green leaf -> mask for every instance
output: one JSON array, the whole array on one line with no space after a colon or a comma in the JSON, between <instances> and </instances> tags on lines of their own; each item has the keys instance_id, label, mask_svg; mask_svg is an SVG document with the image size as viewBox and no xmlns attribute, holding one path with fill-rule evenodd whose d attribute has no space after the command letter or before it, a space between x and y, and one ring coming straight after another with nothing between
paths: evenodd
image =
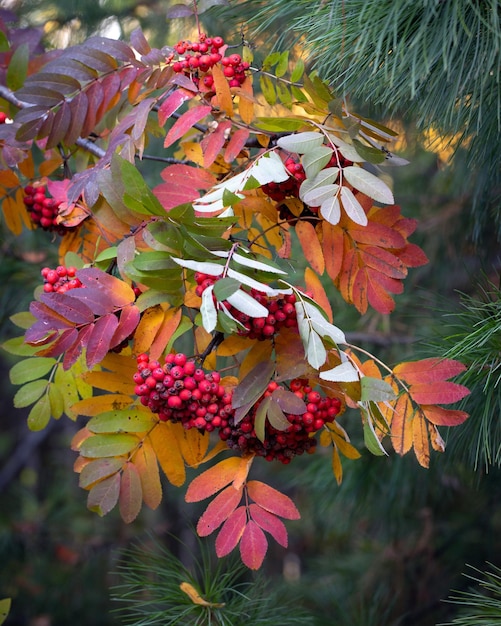
<instances>
[{"instance_id":1,"label":"green leaf","mask_svg":"<svg viewBox=\"0 0 501 626\"><path fill-rule=\"evenodd\" d=\"M10 354L27 357L28 356L33 356L39 349L39 347L32 346L24 342L24 336L19 337L14 337L4 342L1 346L4 350ZM34 323L32 322L30 326Z\"/></svg>"},{"instance_id":2,"label":"green leaf","mask_svg":"<svg viewBox=\"0 0 501 626\"><path fill-rule=\"evenodd\" d=\"M49 383L48 392L50 407L51 414L54 419L59 419L64 412L64 398L62 393L58 386L54 383Z\"/></svg>"},{"instance_id":3,"label":"green leaf","mask_svg":"<svg viewBox=\"0 0 501 626\"><path fill-rule=\"evenodd\" d=\"M16 91L23 86L27 75L29 58L29 47L27 43L25 43L17 47L12 56L7 70L6 83L7 87L12 91Z\"/></svg>"},{"instance_id":4,"label":"green leaf","mask_svg":"<svg viewBox=\"0 0 501 626\"><path fill-rule=\"evenodd\" d=\"M88 438L81 444L80 452L82 456L92 458L98 458L118 456L126 454L132 451L141 442L135 435L123 433L118 434L99 434Z\"/></svg>"},{"instance_id":5,"label":"green leaf","mask_svg":"<svg viewBox=\"0 0 501 626\"><path fill-rule=\"evenodd\" d=\"M317 132L311 131L280 137L277 141L277 145L281 148L290 152L294 152L300 154L305 154L323 145L324 139L323 135Z\"/></svg>"},{"instance_id":6,"label":"green leaf","mask_svg":"<svg viewBox=\"0 0 501 626\"><path fill-rule=\"evenodd\" d=\"M50 400L48 394L45 394L36 402L30 411L27 419L27 423L30 430L35 431L43 430L47 425L51 416Z\"/></svg>"},{"instance_id":7,"label":"green leaf","mask_svg":"<svg viewBox=\"0 0 501 626\"><path fill-rule=\"evenodd\" d=\"M281 57L281 53L278 51L274 51L265 57L262 64L262 68L264 71L268 71L270 69L279 62L279 61Z\"/></svg>"},{"instance_id":8,"label":"green leaf","mask_svg":"<svg viewBox=\"0 0 501 626\"><path fill-rule=\"evenodd\" d=\"M261 116L255 124L256 127L266 131L277 132L296 131L304 126L304 120L293 118L283 118L277 117L270 118Z\"/></svg>"},{"instance_id":9,"label":"green leaf","mask_svg":"<svg viewBox=\"0 0 501 626\"><path fill-rule=\"evenodd\" d=\"M239 203L242 201L242 197L225 188L222 195L222 201L224 206L229 207ZM259 185L256 186L259 187Z\"/></svg>"},{"instance_id":10,"label":"green leaf","mask_svg":"<svg viewBox=\"0 0 501 626\"><path fill-rule=\"evenodd\" d=\"M276 77L280 77L286 74L288 70L289 60L289 51L287 50L282 52L279 57L276 65L275 72Z\"/></svg>"},{"instance_id":11,"label":"green leaf","mask_svg":"<svg viewBox=\"0 0 501 626\"><path fill-rule=\"evenodd\" d=\"M16 313L9 317L11 322L20 328L26 330L32 326L36 321L36 319L34 315L28 311Z\"/></svg>"},{"instance_id":12,"label":"green leaf","mask_svg":"<svg viewBox=\"0 0 501 626\"><path fill-rule=\"evenodd\" d=\"M332 147L321 145L305 153L303 157L302 162L307 178L315 177L329 162L333 153Z\"/></svg>"},{"instance_id":13,"label":"green leaf","mask_svg":"<svg viewBox=\"0 0 501 626\"><path fill-rule=\"evenodd\" d=\"M94 261L95 263L99 263L108 262L117 258L117 249L116 245L111 247L106 249L101 252L101 253L97 255Z\"/></svg>"},{"instance_id":14,"label":"green leaf","mask_svg":"<svg viewBox=\"0 0 501 626\"><path fill-rule=\"evenodd\" d=\"M166 352L170 351L174 342L181 336L193 328L193 323L187 316L183 316L178 327L172 336L168 343L166 347Z\"/></svg>"},{"instance_id":15,"label":"green leaf","mask_svg":"<svg viewBox=\"0 0 501 626\"><path fill-rule=\"evenodd\" d=\"M15 364L11 369L9 373L10 381L13 385L21 385L27 382L35 380L44 376L55 366L57 362L55 358L41 357L31 357L23 360Z\"/></svg>"},{"instance_id":16,"label":"green leaf","mask_svg":"<svg viewBox=\"0 0 501 626\"><path fill-rule=\"evenodd\" d=\"M358 154L366 161L374 164L378 164L384 162L386 157L384 152L381 150L364 144L360 141L354 137L353 142L355 147Z\"/></svg>"},{"instance_id":17,"label":"green leaf","mask_svg":"<svg viewBox=\"0 0 501 626\"><path fill-rule=\"evenodd\" d=\"M265 430L267 413L269 408L271 404L271 398L272 397L268 396L261 401L256 411L254 422L254 428L257 438L262 442L265 440L266 434Z\"/></svg>"},{"instance_id":18,"label":"green leaf","mask_svg":"<svg viewBox=\"0 0 501 626\"><path fill-rule=\"evenodd\" d=\"M260 87L264 97L267 103L271 106L276 105L276 96L275 87L273 83L269 77L265 75L260 75Z\"/></svg>"},{"instance_id":19,"label":"green leaf","mask_svg":"<svg viewBox=\"0 0 501 626\"><path fill-rule=\"evenodd\" d=\"M271 402L270 402L267 413L267 417L272 427L278 430L283 431L287 430L291 424L287 419L283 411L277 402L276 403L272 397L270 397Z\"/></svg>"},{"instance_id":20,"label":"green leaf","mask_svg":"<svg viewBox=\"0 0 501 626\"><path fill-rule=\"evenodd\" d=\"M38 400L45 391L49 382L44 379L43 379L30 382L22 386L17 392L14 397L13 402L15 408L23 408L29 406Z\"/></svg>"},{"instance_id":21,"label":"green leaf","mask_svg":"<svg viewBox=\"0 0 501 626\"><path fill-rule=\"evenodd\" d=\"M218 280L214 285L213 291L216 298L220 302L225 300L239 289L241 285L239 281L233 278L225 277Z\"/></svg>"},{"instance_id":22,"label":"green leaf","mask_svg":"<svg viewBox=\"0 0 501 626\"><path fill-rule=\"evenodd\" d=\"M297 60L293 70L290 77L292 82L298 82L302 77L304 72L305 66L304 62L302 58L297 59Z\"/></svg>"},{"instance_id":23,"label":"green leaf","mask_svg":"<svg viewBox=\"0 0 501 626\"><path fill-rule=\"evenodd\" d=\"M218 323L222 331L227 334L232 334L236 332L239 327L239 325L233 318L228 315L223 311L218 311L217 316Z\"/></svg>"},{"instance_id":24,"label":"green leaf","mask_svg":"<svg viewBox=\"0 0 501 626\"><path fill-rule=\"evenodd\" d=\"M87 427L92 433L139 433L148 431L158 420L150 410L138 406L122 410L110 411L99 414L89 420Z\"/></svg>"},{"instance_id":25,"label":"green leaf","mask_svg":"<svg viewBox=\"0 0 501 626\"><path fill-rule=\"evenodd\" d=\"M3 624L8 615L10 611L11 605L11 598L4 598L0 600L0 626Z\"/></svg>"},{"instance_id":26,"label":"green leaf","mask_svg":"<svg viewBox=\"0 0 501 626\"><path fill-rule=\"evenodd\" d=\"M379 440L375 434L371 419L370 419L365 422L363 427L364 441L366 448L374 455L378 456L382 456L387 455L386 451Z\"/></svg>"},{"instance_id":27,"label":"green leaf","mask_svg":"<svg viewBox=\"0 0 501 626\"><path fill-rule=\"evenodd\" d=\"M394 200L392 191L385 182L363 168L355 166L349 166L342 169L344 176L350 185L375 200L384 204L393 204Z\"/></svg>"},{"instance_id":28,"label":"green leaf","mask_svg":"<svg viewBox=\"0 0 501 626\"><path fill-rule=\"evenodd\" d=\"M361 384L361 396L360 401L385 402L395 399L396 396L394 391L390 384L383 380L367 376L363 376L360 380Z\"/></svg>"},{"instance_id":29,"label":"green leaf","mask_svg":"<svg viewBox=\"0 0 501 626\"><path fill-rule=\"evenodd\" d=\"M308 362L313 368L318 369L325 363L327 356L327 352L320 337L316 332L312 331L310 334L307 346L307 358Z\"/></svg>"}]
</instances>

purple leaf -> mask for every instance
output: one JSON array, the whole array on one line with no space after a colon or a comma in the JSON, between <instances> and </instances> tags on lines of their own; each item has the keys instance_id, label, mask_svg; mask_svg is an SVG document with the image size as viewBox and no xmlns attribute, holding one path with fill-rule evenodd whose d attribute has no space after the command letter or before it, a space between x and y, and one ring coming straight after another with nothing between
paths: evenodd
<instances>
[{"instance_id":1,"label":"purple leaf","mask_svg":"<svg viewBox=\"0 0 501 626\"><path fill-rule=\"evenodd\" d=\"M111 313L97 319L94 325L93 330L88 339L86 357L87 366L91 369L95 365L103 360L110 348L110 343L113 336L118 325L118 317Z\"/></svg>"},{"instance_id":2,"label":"purple leaf","mask_svg":"<svg viewBox=\"0 0 501 626\"><path fill-rule=\"evenodd\" d=\"M45 293L40 296L40 300L50 308L54 310L60 317L76 324L86 324L94 321L94 314L90 308L84 303L73 297L69 297L66 293Z\"/></svg>"}]
</instances>

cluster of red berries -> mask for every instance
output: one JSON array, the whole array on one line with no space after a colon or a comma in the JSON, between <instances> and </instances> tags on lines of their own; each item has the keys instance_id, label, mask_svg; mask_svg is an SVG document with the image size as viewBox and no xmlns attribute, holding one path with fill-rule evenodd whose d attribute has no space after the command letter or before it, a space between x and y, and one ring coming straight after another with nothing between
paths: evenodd
<instances>
[{"instance_id":1,"label":"cluster of red berries","mask_svg":"<svg viewBox=\"0 0 501 626\"><path fill-rule=\"evenodd\" d=\"M231 405L232 396L220 383L221 378L219 372L206 372L197 366L195 360L189 359L184 353L167 354L163 366L159 361L151 360L147 354L137 355L137 371L132 378L136 384L135 394L139 396L142 404L158 415L161 421L181 422L186 429L193 428L210 432L218 428L227 428L229 415L233 412Z\"/></svg>"},{"instance_id":2,"label":"cluster of red berries","mask_svg":"<svg viewBox=\"0 0 501 626\"><path fill-rule=\"evenodd\" d=\"M214 86L214 80L211 74L211 70L216 64L220 63L223 69L223 73L227 78L230 87L238 87L244 83L246 76L246 71L250 68L249 63L243 61L240 55L235 53L228 56L223 56L220 51L225 45L224 39L218 36L211 38L202 33L198 42L180 41L173 47L179 56L179 60L173 61L172 66L173 72L187 74L197 85L201 79L203 84L208 90Z\"/></svg>"},{"instance_id":3,"label":"cluster of red berries","mask_svg":"<svg viewBox=\"0 0 501 626\"><path fill-rule=\"evenodd\" d=\"M290 155L284 162L285 167L291 175L287 180L280 183L273 182L266 184L261 187L264 193L277 203L276 207L279 212L279 218L290 221L295 221L299 218L294 215L282 202L287 198L295 198L299 197L299 189L306 176L303 165ZM346 167L353 164L341 155L333 153L329 161L324 168L335 167ZM301 214L301 218L316 216L320 207L305 207Z\"/></svg>"},{"instance_id":4,"label":"cluster of red berries","mask_svg":"<svg viewBox=\"0 0 501 626\"><path fill-rule=\"evenodd\" d=\"M253 453L264 458L269 461L278 460L284 464L290 463L292 458L305 452L314 453L317 442L313 434L322 428L325 423L333 421L340 410L340 401L336 398L324 397L319 393L311 388L306 381L295 379L290 384L291 390L301 399L305 402L306 410L302 415L284 414L291 425L285 430L277 430L267 420L265 426L265 438L261 442L257 437L254 427L254 423L257 409L264 398L271 395L279 386L276 382L270 382L266 391L262 397L239 423L235 425L233 417L229 418L228 426L219 430L219 436L231 449L238 449L244 454Z\"/></svg>"},{"instance_id":5,"label":"cluster of red berries","mask_svg":"<svg viewBox=\"0 0 501 626\"><path fill-rule=\"evenodd\" d=\"M281 297L270 298L265 294L255 289L251 289L250 294L256 301L266 307L269 312L266 317L252 318L232 306L227 302L224 303L227 310L241 325L238 330L238 334L254 339L263 340L271 337L277 333L282 327L293 328L297 328L297 319L295 306L296 298L294 293L285 295ZM216 282L219 277L212 276L199 272L195 272L195 281L197 282L196 295L201 296L205 289Z\"/></svg>"},{"instance_id":6,"label":"cluster of red berries","mask_svg":"<svg viewBox=\"0 0 501 626\"><path fill-rule=\"evenodd\" d=\"M40 271L44 281L43 288L44 292L49 293L55 292L60 293L64 293L72 289L82 287L82 283L76 276L76 268L71 266L67 267L61 265L53 269L45 267Z\"/></svg>"},{"instance_id":7,"label":"cluster of red berries","mask_svg":"<svg viewBox=\"0 0 501 626\"><path fill-rule=\"evenodd\" d=\"M70 229L62 225L57 222L59 203L47 195L47 188L43 185L34 186L28 185L24 187L24 203L27 208L33 223L48 231L54 231L61 235L66 234Z\"/></svg>"}]
</instances>

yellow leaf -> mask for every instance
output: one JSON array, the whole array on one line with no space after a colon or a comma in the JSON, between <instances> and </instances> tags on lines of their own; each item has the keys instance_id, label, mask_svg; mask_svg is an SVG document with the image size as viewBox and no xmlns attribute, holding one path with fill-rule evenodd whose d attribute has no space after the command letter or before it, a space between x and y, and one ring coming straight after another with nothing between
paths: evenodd
<instances>
[{"instance_id":1,"label":"yellow leaf","mask_svg":"<svg viewBox=\"0 0 501 626\"><path fill-rule=\"evenodd\" d=\"M206 331L203 327L200 326L195 329L195 345L197 354L202 354L208 346L212 339L212 335ZM203 363L202 366L207 369L214 370L216 367L216 352L212 351L206 358Z\"/></svg>"},{"instance_id":2,"label":"yellow leaf","mask_svg":"<svg viewBox=\"0 0 501 626\"><path fill-rule=\"evenodd\" d=\"M435 425L428 422L427 424L429 432L431 443L434 450L438 452L445 452L445 443L438 430Z\"/></svg>"},{"instance_id":3,"label":"yellow leaf","mask_svg":"<svg viewBox=\"0 0 501 626\"><path fill-rule=\"evenodd\" d=\"M4 169L0 171L0 184L6 187L11 188L20 185L19 179L16 173L11 169Z\"/></svg>"},{"instance_id":4,"label":"yellow leaf","mask_svg":"<svg viewBox=\"0 0 501 626\"><path fill-rule=\"evenodd\" d=\"M162 488L157 459L155 452L149 441L145 440L140 448L136 452L132 460L137 468L141 483L143 499L144 503L150 508L154 510L158 507L162 499Z\"/></svg>"},{"instance_id":5,"label":"yellow leaf","mask_svg":"<svg viewBox=\"0 0 501 626\"><path fill-rule=\"evenodd\" d=\"M391 402L389 407L380 403L381 411L384 417L390 419L391 440L394 450L401 456L407 453L412 448L413 442L413 421L414 409L408 393L404 393L395 402Z\"/></svg>"},{"instance_id":6,"label":"yellow leaf","mask_svg":"<svg viewBox=\"0 0 501 626\"><path fill-rule=\"evenodd\" d=\"M58 155L46 160L39 165L39 171L41 176L49 176L55 172L63 163L63 159Z\"/></svg>"},{"instance_id":7,"label":"yellow leaf","mask_svg":"<svg viewBox=\"0 0 501 626\"><path fill-rule=\"evenodd\" d=\"M96 388L111 392L115 392L121 394L126 394L133 395L135 385L131 377L126 379L122 373L98 371L93 371L83 374L83 377L86 382Z\"/></svg>"},{"instance_id":8,"label":"yellow leaf","mask_svg":"<svg viewBox=\"0 0 501 626\"><path fill-rule=\"evenodd\" d=\"M182 142L181 146L188 160L192 161L201 167L203 167L204 158L202 148L200 144L196 142Z\"/></svg>"},{"instance_id":9,"label":"yellow leaf","mask_svg":"<svg viewBox=\"0 0 501 626\"><path fill-rule=\"evenodd\" d=\"M180 589L190 598L193 603L198 605L210 607L219 608L226 605L223 603L213 603L206 600L202 598L198 591L193 587L193 585L187 582L182 582L180 585Z\"/></svg>"},{"instance_id":10,"label":"yellow leaf","mask_svg":"<svg viewBox=\"0 0 501 626\"><path fill-rule=\"evenodd\" d=\"M232 96L228 81L220 67L217 64L212 67L212 74L214 81L214 86L216 93L214 104L230 118L234 115Z\"/></svg>"},{"instance_id":11,"label":"yellow leaf","mask_svg":"<svg viewBox=\"0 0 501 626\"><path fill-rule=\"evenodd\" d=\"M328 317L329 320L332 324L333 318L332 309L328 297L317 273L315 273L312 269L307 267L305 270L305 286L308 291L312 292L314 301L319 304Z\"/></svg>"},{"instance_id":12,"label":"yellow leaf","mask_svg":"<svg viewBox=\"0 0 501 626\"><path fill-rule=\"evenodd\" d=\"M342 477L343 473L342 466L340 458L339 453L336 447L334 445L332 455L332 465L333 473L336 479L337 484L340 485L342 481Z\"/></svg>"},{"instance_id":13,"label":"yellow leaf","mask_svg":"<svg viewBox=\"0 0 501 626\"><path fill-rule=\"evenodd\" d=\"M180 423L171 425L178 441L180 451L187 464L192 467L197 467L203 460L208 449L210 436L208 432L202 433L194 428L186 430Z\"/></svg>"},{"instance_id":14,"label":"yellow leaf","mask_svg":"<svg viewBox=\"0 0 501 626\"><path fill-rule=\"evenodd\" d=\"M64 406L64 412L71 420L76 420L77 416L72 407L80 399L74 374L75 373L71 370L64 371L62 364L57 367L54 378L54 382L61 393Z\"/></svg>"},{"instance_id":15,"label":"yellow leaf","mask_svg":"<svg viewBox=\"0 0 501 626\"><path fill-rule=\"evenodd\" d=\"M134 334L134 340L133 349L136 354L140 354L144 352L149 352L152 344L164 320L164 310L159 304L146 310L143 314Z\"/></svg>"},{"instance_id":16,"label":"yellow leaf","mask_svg":"<svg viewBox=\"0 0 501 626\"><path fill-rule=\"evenodd\" d=\"M238 491L242 488L245 483L253 461L255 457L254 453L253 455L242 457L240 461L240 465L238 468L232 483L234 489Z\"/></svg>"},{"instance_id":17,"label":"yellow leaf","mask_svg":"<svg viewBox=\"0 0 501 626\"><path fill-rule=\"evenodd\" d=\"M14 235L19 236L22 231L22 224L21 215L14 197L8 196L3 198L2 207L6 226Z\"/></svg>"},{"instance_id":18,"label":"yellow leaf","mask_svg":"<svg viewBox=\"0 0 501 626\"><path fill-rule=\"evenodd\" d=\"M78 415L90 416L91 417L107 411L118 410L127 408L134 402L130 396L122 394L102 394L104 395L93 396L81 400L73 405L72 410Z\"/></svg>"},{"instance_id":19,"label":"yellow leaf","mask_svg":"<svg viewBox=\"0 0 501 626\"><path fill-rule=\"evenodd\" d=\"M161 468L167 477L170 483L176 486L180 486L185 482L186 476L185 466L174 427L179 426L168 422L159 422L150 432L148 435L149 440L156 455Z\"/></svg>"},{"instance_id":20,"label":"yellow leaf","mask_svg":"<svg viewBox=\"0 0 501 626\"><path fill-rule=\"evenodd\" d=\"M428 434L426 422L419 412L416 413L412 421L413 433L413 444L416 457L421 466L427 468L429 467L430 456Z\"/></svg>"},{"instance_id":21,"label":"yellow leaf","mask_svg":"<svg viewBox=\"0 0 501 626\"><path fill-rule=\"evenodd\" d=\"M271 360L273 347L271 341L256 341L251 349L244 359L240 367L239 374L239 379L242 380L256 365L260 364L267 363Z\"/></svg>"},{"instance_id":22,"label":"yellow leaf","mask_svg":"<svg viewBox=\"0 0 501 626\"><path fill-rule=\"evenodd\" d=\"M223 340L223 342L218 346L217 351L217 355L223 357L232 356L250 348L254 343L254 341L246 337L241 336L237 335L231 335Z\"/></svg>"}]
</instances>

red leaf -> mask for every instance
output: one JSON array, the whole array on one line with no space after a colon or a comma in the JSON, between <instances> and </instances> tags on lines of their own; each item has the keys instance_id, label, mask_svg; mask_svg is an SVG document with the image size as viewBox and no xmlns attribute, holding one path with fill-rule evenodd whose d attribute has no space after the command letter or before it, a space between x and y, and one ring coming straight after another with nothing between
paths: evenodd
<instances>
[{"instance_id":1,"label":"red leaf","mask_svg":"<svg viewBox=\"0 0 501 626\"><path fill-rule=\"evenodd\" d=\"M247 488L249 496L254 502L269 512L284 518L293 520L300 518L300 514L293 502L289 497L266 484L257 480L252 480L247 483Z\"/></svg>"},{"instance_id":2,"label":"red leaf","mask_svg":"<svg viewBox=\"0 0 501 626\"><path fill-rule=\"evenodd\" d=\"M50 149L56 146L63 140L68 130L71 123L71 114L69 105L65 100L59 109L55 114L53 124L46 143L46 150Z\"/></svg>"},{"instance_id":3,"label":"red leaf","mask_svg":"<svg viewBox=\"0 0 501 626\"><path fill-rule=\"evenodd\" d=\"M455 426L464 422L469 416L469 414L463 411L447 409L439 406L431 405L422 405L421 408L425 416L432 424L440 426Z\"/></svg>"},{"instance_id":4,"label":"red leaf","mask_svg":"<svg viewBox=\"0 0 501 626\"><path fill-rule=\"evenodd\" d=\"M120 76L116 73L106 76L100 81L103 89L103 98L99 107L96 113L97 119L101 119L102 117L108 110L109 105L120 92L120 87L121 83Z\"/></svg>"},{"instance_id":5,"label":"red leaf","mask_svg":"<svg viewBox=\"0 0 501 626\"><path fill-rule=\"evenodd\" d=\"M118 325L118 317L112 313L110 313L97 319L93 326L93 330L88 339L86 354L86 360L87 366L90 370L95 365L103 360L110 348L111 340Z\"/></svg>"},{"instance_id":6,"label":"red leaf","mask_svg":"<svg viewBox=\"0 0 501 626\"><path fill-rule=\"evenodd\" d=\"M66 294L68 297L73 298L85 303L93 312L97 316L104 315L113 311L114 308L112 299L105 297L102 289L92 287L77 288L69 290Z\"/></svg>"},{"instance_id":7,"label":"red leaf","mask_svg":"<svg viewBox=\"0 0 501 626\"><path fill-rule=\"evenodd\" d=\"M383 248L399 249L404 247L406 242L402 234L387 225L371 221L364 227L357 226L350 229L350 236L359 243L366 244Z\"/></svg>"},{"instance_id":8,"label":"red leaf","mask_svg":"<svg viewBox=\"0 0 501 626\"><path fill-rule=\"evenodd\" d=\"M92 333L94 324L89 324L81 329L79 332L78 337L74 343L71 347L67 349L63 361L63 369L68 370L77 360L81 354L83 349L87 342L89 337Z\"/></svg>"},{"instance_id":9,"label":"red leaf","mask_svg":"<svg viewBox=\"0 0 501 626\"><path fill-rule=\"evenodd\" d=\"M43 330L45 335L49 329L50 330L64 329L73 326L74 324L45 304L37 301L31 301L29 309L30 311L39 321L26 331L26 337L30 336L30 338L26 341L33 341L30 335L35 334L38 329Z\"/></svg>"},{"instance_id":10,"label":"red leaf","mask_svg":"<svg viewBox=\"0 0 501 626\"><path fill-rule=\"evenodd\" d=\"M287 547L288 543L288 537L286 528L283 522L276 516L254 503L251 503L249 507L249 512L252 518L262 529L270 534L278 543L284 547Z\"/></svg>"},{"instance_id":11,"label":"red leaf","mask_svg":"<svg viewBox=\"0 0 501 626\"><path fill-rule=\"evenodd\" d=\"M97 268L94 267L77 270L76 276L82 283L86 287L93 287L99 289L103 298L108 299L113 306L120 308L125 306L134 302L135 296L133 289L125 282Z\"/></svg>"},{"instance_id":12,"label":"red leaf","mask_svg":"<svg viewBox=\"0 0 501 626\"><path fill-rule=\"evenodd\" d=\"M442 382L426 383L411 385L409 392L412 398L416 403L428 405L441 404L447 404L459 401L471 392L466 387L452 382Z\"/></svg>"},{"instance_id":13,"label":"red leaf","mask_svg":"<svg viewBox=\"0 0 501 626\"><path fill-rule=\"evenodd\" d=\"M430 358L417 361L403 362L394 367L393 372L397 377L412 385L420 383L429 383L441 380L446 380L455 376L466 370L466 366L462 363L456 360L441 358Z\"/></svg>"},{"instance_id":14,"label":"red leaf","mask_svg":"<svg viewBox=\"0 0 501 626\"><path fill-rule=\"evenodd\" d=\"M195 93L186 89L178 88L167 97L158 109L158 118L159 124L162 128L168 119L177 109L181 107L183 103L191 99L195 96Z\"/></svg>"},{"instance_id":15,"label":"red leaf","mask_svg":"<svg viewBox=\"0 0 501 626\"><path fill-rule=\"evenodd\" d=\"M210 534L220 526L234 511L240 502L242 497L243 487L237 490L230 484L214 498L200 518L197 525L197 532L199 536L204 537Z\"/></svg>"},{"instance_id":16,"label":"red leaf","mask_svg":"<svg viewBox=\"0 0 501 626\"><path fill-rule=\"evenodd\" d=\"M178 118L167 134L164 141L164 147L167 147L171 145L181 137L197 123L210 114L212 107L208 105L198 105L182 114L180 118Z\"/></svg>"},{"instance_id":17,"label":"red leaf","mask_svg":"<svg viewBox=\"0 0 501 626\"><path fill-rule=\"evenodd\" d=\"M209 168L215 161L226 141L226 133L231 127L231 121L224 121L219 123L218 122L216 129L204 138L201 143L204 160L204 167Z\"/></svg>"},{"instance_id":18,"label":"red leaf","mask_svg":"<svg viewBox=\"0 0 501 626\"><path fill-rule=\"evenodd\" d=\"M390 314L394 309L395 303L392 297L380 285L377 280L367 280L367 299L371 306L380 313L385 314Z\"/></svg>"},{"instance_id":19,"label":"red leaf","mask_svg":"<svg viewBox=\"0 0 501 626\"><path fill-rule=\"evenodd\" d=\"M211 188L217 181L215 177L209 172L201 168L178 164L167 167L162 171L161 175L165 182L153 188L153 192L167 211L172 208L188 202L191 202L200 196L198 190Z\"/></svg>"},{"instance_id":20,"label":"red leaf","mask_svg":"<svg viewBox=\"0 0 501 626\"><path fill-rule=\"evenodd\" d=\"M224 523L216 538L215 544L216 554L220 559L230 553L236 546L240 540L247 524L247 512L245 506L240 506L232 513Z\"/></svg>"},{"instance_id":21,"label":"red leaf","mask_svg":"<svg viewBox=\"0 0 501 626\"><path fill-rule=\"evenodd\" d=\"M399 250L395 251L395 253L402 262L408 267L417 267L428 264L429 260L424 252L420 247L415 244L409 243L403 248Z\"/></svg>"},{"instance_id":22,"label":"red leaf","mask_svg":"<svg viewBox=\"0 0 501 626\"><path fill-rule=\"evenodd\" d=\"M74 343L78 340L79 334L77 329L73 327L69 329L64 330L59 336L47 349L37 352L37 356L50 356L54 357L59 356L72 347Z\"/></svg>"},{"instance_id":23,"label":"red leaf","mask_svg":"<svg viewBox=\"0 0 501 626\"><path fill-rule=\"evenodd\" d=\"M136 328L140 320L140 311L136 305L131 304L126 306L121 310L118 325L110 341L110 348L113 348L119 345L129 337L130 337Z\"/></svg>"},{"instance_id":24,"label":"red leaf","mask_svg":"<svg viewBox=\"0 0 501 626\"><path fill-rule=\"evenodd\" d=\"M247 129L239 129L234 132L229 141L226 147L224 154L224 158L225 162L230 163L236 158L244 147L249 137L250 133Z\"/></svg>"},{"instance_id":25,"label":"red leaf","mask_svg":"<svg viewBox=\"0 0 501 626\"><path fill-rule=\"evenodd\" d=\"M242 536L240 544L240 551L243 563L252 570L256 570L260 568L267 552L268 544L266 537L262 529L252 520L247 523Z\"/></svg>"},{"instance_id":26,"label":"red leaf","mask_svg":"<svg viewBox=\"0 0 501 626\"><path fill-rule=\"evenodd\" d=\"M103 89L101 83L95 80L87 90L88 106L86 117L81 132L82 136L87 137L92 132L93 132L98 121L97 117L97 113L103 100Z\"/></svg>"},{"instance_id":27,"label":"red leaf","mask_svg":"<svg viewBox=\"0 0 501 626\"><path fill-rule=\"evenodd\" d=\"M234 480L237 472L241 465L241 459L238 457L231 457L221 461L198 476L192 481L187 490L185 497L186 502L197 502L213 495Z\"/></svg>"},{"instance_id":28,"label":"red leaf","mask_svg":"<svg viewBox=\"0 0 501 626\"><path fill-rule=\"evenodd\" d=\"M382 274L397 279L404 279L407 275L407 270L401 261L390 252L384 249L373 246L367 246L360 249L359 254L363 265L373 268Z\"/></svg>"},{"instance_id":29,"label":"red leaf","mask_svg":"<svg viewBox=\"0 0 501 626\"><path fill-rule=\"evenodd\" d=\"M70 146L74 144L81 134L86 117L88 108L88 99L86 93L82 91L70 101L71 120L71 124L64 140L65 143Z\"/></svg>"},{"instance_id":30,"label":"red leaf","mask_svg":"<svg viewBox=\"0 0 501 626\"><path fill-rule=\"evenodd\" d=\"M45 304L70 322L77 324L86 324L94 321L94 314L90 308L84 303L63 293L45 293L40 295L40 300Z\"/></svg>"}]
</instances>

